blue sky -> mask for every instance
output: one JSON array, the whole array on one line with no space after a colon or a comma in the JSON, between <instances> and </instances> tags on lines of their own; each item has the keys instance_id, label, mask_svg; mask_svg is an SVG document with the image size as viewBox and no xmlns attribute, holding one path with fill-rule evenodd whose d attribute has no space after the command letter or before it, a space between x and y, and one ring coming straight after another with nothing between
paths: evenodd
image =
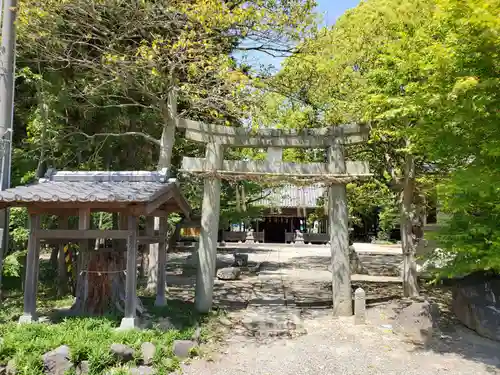
<instances>
[{"instance_id":1,"label":"blue sky","mask_svg":"<svg viewBox=\"0 0 500 375\"><path fill-rule=\"evenodd\" d=\"M317 0L318 6L318 12L324 14L325 24L329 26L333 25L338 17L342 15L345 11L356 6L359 2L359 0Z\"/></svg>"},{"instance_id":2,"label":"blue sky","mask_svg":"<svg viewBox=\"0 0 500 375\"><path fill-rule=\"evenodd\" d=\"M327 26L332 26L339 17L347 10L356 6L361 0L317 0L318 5L317 10L318 13L322 14L323 18L323 24ZM248 62L254 65L273 65L275 69L279 69L282 58L275 58L263 53L253 53L248 56Z\"/></svg>"}]
</instances>

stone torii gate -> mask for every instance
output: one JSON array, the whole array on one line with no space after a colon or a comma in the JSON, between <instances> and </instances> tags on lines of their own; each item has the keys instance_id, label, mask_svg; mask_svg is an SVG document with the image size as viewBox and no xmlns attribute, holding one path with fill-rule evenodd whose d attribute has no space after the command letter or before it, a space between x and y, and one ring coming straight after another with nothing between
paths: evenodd
<instances>
[{"instance_id":1,"label":"stone torii gate","mask_svg":"<svg viewBox=\"0 0 500 375\"><path fill-rule=\"evenodd\" d=\"M308 129L298 132L294 130L285 131L278 129L262 129L255 131L197 122L185 119L178 119L177 126L185 129L185 139L207 144L205 158L184 157L181 171L198 174L204 177L204 191L202 205L201 230L198 254L199 258L196 288L195 306L199 312L208 312L212 307L214 279L216 267L217 238L220 212L220 199L221 179L253 179L257 177L269 180L296 182L300 181L310 184L321 182L329 185L328 195L329 199L328 206L329 231L332 261L333 314L339 316L352 316L352 303L349 258L348 213L346 193L346 184L355 179L371 176L367 162L353 161L346 161L344 155L344 145L359 143L368 139L368 129L355 124L316 129ZM288 163L277 160L283 148L327 148L328 163L310 163L306 164ZM223 157L225 147L267 148L269 154L274 156L264 161L225 161Z\"/></svg>"}]
</instances>

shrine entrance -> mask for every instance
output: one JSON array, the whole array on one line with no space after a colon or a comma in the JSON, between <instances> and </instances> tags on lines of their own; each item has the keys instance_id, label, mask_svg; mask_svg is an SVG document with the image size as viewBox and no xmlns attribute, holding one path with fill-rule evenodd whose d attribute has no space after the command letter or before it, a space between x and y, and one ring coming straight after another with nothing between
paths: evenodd
<instances>
[{"instance_id":1,"label":"shrine entrance","mask_svg":"<svg viewBox=\"0 0 500 375\"><path fill-rule=\"evenodd\" d=\"M289 223L283 220L279 221L283 218L275 217L267 217L258 225L263 229L265 234L264 237L264 243L285 243L285 233L288 231Z\"/></svg>"},{"instance_id":2,"label":"shrine entrance","mask_svg":"<svg viewBox=\"0 0 500 375\"><path fill-rule=\"evenodd\" d=\"M199 312L209 312L212 307L214 280L216 269L220 208L221 180L237 181L246 180L256 181L265 186L277 185L286 183L294 185L305 186L316 184L324 184L328 189L328 214L332 277L333 314L339 316L352 316L352 297L350 277L348 214L346 191L346 184L357 179L371 176L367 161L345 161L344 146L365 141L368 135L368 129L357 125L345 125L319 129L306 129L302 131L274 129L261 129L250 131L244 129L203 123L179 118L176 126L185 129L185 139L206 144L205 158L183 157L181 172L196 174L204 178L204 190L202 202L201 228L198 252L198 265L195 295L195 306ZM282 161L282 152L283 148L323 148L327 150L327 163L287 163ZM262 161L244 161L224 160L224 147L253 148L267 148L268 158ZM269 232L273 233L271 238L277 240L284 227L271 223ZM295 242L304 243L304 237L299 230ZM254 240L253 230L247 238Z\"/></svg>"}]
</instances>

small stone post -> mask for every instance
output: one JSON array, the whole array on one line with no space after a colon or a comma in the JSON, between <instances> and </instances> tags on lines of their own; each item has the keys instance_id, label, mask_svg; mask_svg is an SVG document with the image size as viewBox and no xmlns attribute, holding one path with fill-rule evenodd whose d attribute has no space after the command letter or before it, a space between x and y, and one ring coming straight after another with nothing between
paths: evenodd
<instances>
[{"instance_id":1,"label":"small stone post","mask_svg":"<svg viewBox=\"0 0 500 375\"><path fill-rule=\"evenodd\" d=\"M357 288L354 294L355 294L354 314L355 314L354 320L357 325L365 324L366 322L366 295L365 291L361 288Z\"/></svg>"}]
</instances>

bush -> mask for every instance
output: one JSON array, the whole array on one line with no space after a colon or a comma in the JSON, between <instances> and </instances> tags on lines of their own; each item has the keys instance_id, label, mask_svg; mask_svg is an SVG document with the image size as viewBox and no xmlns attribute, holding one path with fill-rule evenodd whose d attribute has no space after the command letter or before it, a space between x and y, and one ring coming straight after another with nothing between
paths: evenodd
<instances>
[{"instance_id":1,"label":"bush","mask_svg":"<svg viewBox=\"0 0 500 375\"><path fill-rule=\"evenodd\" d=\"M441 272L443 276L449 277L468 274L478 271L489 271L500 272L500 229L498 225L500 218L500 178L497 166L493 170L485 167L469 166L469 168L455 172L451 178L440 186L440 193L441 211L448 217L447 221L441 224L442 228L437 236L437 240L443 248L454 260Z\"/></svg>"},{"instance_id":2,"label":"bush","mask_svg":"<svg viewBox=\"0 0 500 375\"><path fill-rule=\"evenodd\" d=\"M158 374L167 374L179 368L179 361L174 356L172 350L173 341L179 339L191 339L197 326L202 324L202 338L207 337L211 322L210 318L216 316L216 312L209 315L198 314L194 309L194 305L181 300L169 300L168 307L153 307L154 298L143 298L143 303L153 321L153 329L122 331L115 329L119 326L120 318L115 316L97 317L68 317L58 323L41 323L18 325L17 321L22 309L22 298L6 298L0 314L0 326L0 364L4 365L13 358L19 375L42 375L42 355L62 345L68 345L71 350L71 359L75 366L84 361L89 361L91 375L102 374L115 367L119 374L119 365L109 351L112 343L125 344L135 349L139 355L140 347L143 342L152 342L156 347L153 365ZM73 298L54 299L40 293L38 312L54 319L58 319L54 309L71 305ZM178 329L165 330L155 329L155 321L167 317Z\"/></svg>"}]
</instances>

